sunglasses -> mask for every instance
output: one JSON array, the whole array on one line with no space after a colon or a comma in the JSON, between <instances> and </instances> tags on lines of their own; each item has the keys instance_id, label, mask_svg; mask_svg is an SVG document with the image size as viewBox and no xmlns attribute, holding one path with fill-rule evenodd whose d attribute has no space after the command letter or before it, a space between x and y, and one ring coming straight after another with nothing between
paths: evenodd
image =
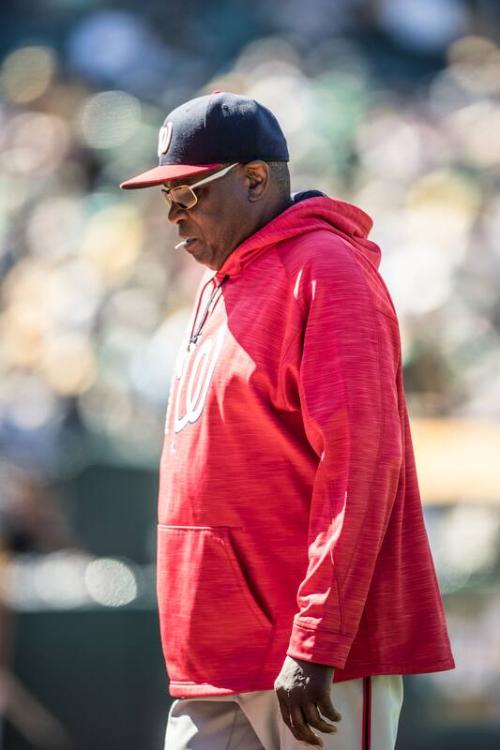
<instances>
[{"instance_id":1,"label":"sunglasses","mask_svg":"<svg viewBox=\"0 0 500 750\"><path fill-rule=\"evenodd\" d=\"M170 188L162 187L161 190L163 197L169 208L174 204L183 209L192 209L199 201L194 189L210 182L221 178L227 174L238 163L234 163L226 167L212 175L197 182L191 185L181 185Z\"/></svg>"}]
</instances>

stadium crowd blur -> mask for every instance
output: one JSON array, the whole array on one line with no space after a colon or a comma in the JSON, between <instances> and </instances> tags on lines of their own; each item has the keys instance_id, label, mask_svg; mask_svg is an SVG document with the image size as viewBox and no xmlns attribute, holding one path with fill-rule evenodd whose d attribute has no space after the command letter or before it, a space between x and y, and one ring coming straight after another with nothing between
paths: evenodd
<instances>
[{"instance_id":1,"label":"stadium crowd blur","mask_svg":"<svg viewBox=\"0 0 500 750\"><path fill-rule=\"evenodd\" d=\"M500 733L500 563L498 545L500 533L500 6L492 0L347 0L205 1L122 3L76 0L24 1L2 8L0 80L0 373L0 707L30 747L65 746L57 706L34 726L15 709L17 694L2 677L16 672L15 621L28 612L138 607L154 610L154 529L146 532L144 555L113 555L113 537L126 522L132 487L121 497L119 524L108 527L109 543L93 545L92 534L106 510L98 505L85 533L78 525L79 511L62 490L95 465L156 473L173 361L202 268L179 250L158 190L120 192L118 182L155 164L157 133L166 113L184 100L216 88L250 95L272 108L282 124L289 143L293 189L316 188L359 205L375 219L371 237L383 247L381 270L400 316L405 381L427 523L446 605L457 670L418 678L409 683L443 738L440 748L459 747L467 729L486 744ZM154 513L156 497L152 491L140 499ZM75 503L90 503L93 483ZM424 738L424 730L415 718L412 731Z\"/></svg>"}]
</instances>

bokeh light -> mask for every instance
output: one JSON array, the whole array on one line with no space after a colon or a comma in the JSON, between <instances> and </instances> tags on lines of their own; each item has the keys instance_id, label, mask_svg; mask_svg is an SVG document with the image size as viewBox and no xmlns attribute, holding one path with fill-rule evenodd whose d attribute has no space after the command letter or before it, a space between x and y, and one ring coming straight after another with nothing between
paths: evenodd
<instances>
[{"instance_id":1,"label":"bokeh light","mask_svg":"<svg viewBox=\"0 0 500 750\"><path fill-rule=\"evenodd\" d=\"M54 50L49 47L33 46L18 48L5 58L0 71L0 88L3 94L13 102L20 104L27 103L37 99L45 93L52 81L56 72L56 58Z\"/></svg>"},{"instance_id":2,"label":"bokeh light","mask_svg":"<svg viewBox=\"0 0 500 750\"><path fill-rule=\"evenodd\" d=\"M137 595L137 582L132 568L123 561L109 558L100 558L89 563L85 573L85 584L90 597L99 604L109 607L118 607L128 604L134 600Z\"/></svg>"},{"instance_id":3,"label":"bokeh light","mask_svg":"<svg viewBox=\"0 0 500 750\"><path fill-rule=\"evenodd\" d=\"M90 97L83 106L79 119L79 126L85 143L94 148L108 148L120 146L133 136L137 129L141 116L141 106L138 99L122 91L105 91Z\"/></svg>"}]
</instances>

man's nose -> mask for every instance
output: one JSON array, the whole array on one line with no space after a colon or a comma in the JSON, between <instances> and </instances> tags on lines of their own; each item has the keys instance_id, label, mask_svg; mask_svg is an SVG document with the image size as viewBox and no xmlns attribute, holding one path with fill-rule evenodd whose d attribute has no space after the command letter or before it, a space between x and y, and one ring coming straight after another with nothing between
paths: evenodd
<instances>
[{"instance_id":1,"label":"man's nose","mask_svg":"<svg viewBox=\"0 0 500 750\"><path fill-rule=\"evenodd\" d=\"M183 218L185 218L185 212L186 210L181 207L176 203L172 202L169 208L168 215L168 219L171 223L176 224Z\"/></svg>"}]
</instances>

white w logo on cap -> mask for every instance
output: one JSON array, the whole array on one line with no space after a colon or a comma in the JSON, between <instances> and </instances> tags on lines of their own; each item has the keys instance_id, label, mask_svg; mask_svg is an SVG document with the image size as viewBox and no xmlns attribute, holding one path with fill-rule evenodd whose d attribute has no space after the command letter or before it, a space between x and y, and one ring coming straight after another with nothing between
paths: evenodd
<instances>
[{"instance_id":1,"label":"white w logo on cap","mask_svg":"<svg viewBox=\"0 0 500 750\"><path fill-rule=\"evenodd\" d=\"M160 157L166 153L170 145L172 134L173 126L172 122L168 122L159 130L158 153L158 157Z\"/></svg>"}]
</instances>

